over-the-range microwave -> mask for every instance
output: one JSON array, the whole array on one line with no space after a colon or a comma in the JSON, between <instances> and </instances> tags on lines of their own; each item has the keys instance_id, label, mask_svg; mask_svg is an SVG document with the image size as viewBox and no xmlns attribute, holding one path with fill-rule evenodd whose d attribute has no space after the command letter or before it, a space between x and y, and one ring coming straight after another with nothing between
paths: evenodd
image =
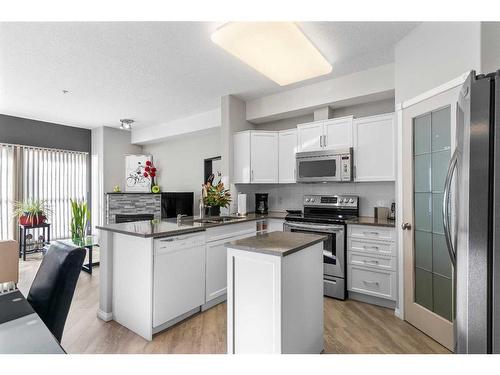
<instances>
[{"instance_id":1,"label":"over-the-range microwave","mask_svg":"<svg viewBox=\"0 0 500 375\"><path fill-rule=\"evenodd\" d=\"M296 153L296 178L297 182L348 182L353 181L353 148L346 148L348 149L327 150L304 152Z\"/></svg>"}]
</instances>

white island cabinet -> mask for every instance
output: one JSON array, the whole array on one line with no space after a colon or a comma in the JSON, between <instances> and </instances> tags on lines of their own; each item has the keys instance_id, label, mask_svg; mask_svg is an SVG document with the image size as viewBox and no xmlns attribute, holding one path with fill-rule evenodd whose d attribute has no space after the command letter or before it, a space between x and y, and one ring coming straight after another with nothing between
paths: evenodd
<instances>
[{"instance_id":1,"label":"white island cabinet","mask_svg":"<svg viewBox=\"0 0 500 375\"><path fill-rule=\"evenodd\" d=\"M227 243L228 289L227 318L227 352L231 354L254 353L292 353L317 354L323 351L323 266L322 243L327 237L310 234L283 232L273 232Z\"/></svg>"},{"instance_id":2,"label":"white island cabinet","mask_svg":"<svg viewBox=\"0 0 500 375\"><path fill-rule=\"evenodd\" d=\"M106 321L114 320L147 340L152 340L153 335L200 311L209 308L226 300L226 250L224 243L256 234L256 221L250 220L241 221L238 217L233 223L220 225L204 224L190 220L179 222L169 220L153 223L147 221L130 223L110 224L104 227L99 227L101 240L100 279L100 300L98 316Z\"/></svg>"}]
</instances>

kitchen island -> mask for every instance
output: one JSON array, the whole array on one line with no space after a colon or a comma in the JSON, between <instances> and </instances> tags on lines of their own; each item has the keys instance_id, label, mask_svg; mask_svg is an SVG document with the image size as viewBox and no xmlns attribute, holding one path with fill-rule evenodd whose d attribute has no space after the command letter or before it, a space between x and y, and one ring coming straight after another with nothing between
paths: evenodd
<instances>
[{"instance_id":1,"label":"kitchen island","mask_svg":"<svg viewBox=\"0 0 500 375\"><path fill-rule=\"evenodd\" d=\"M273 232L262 235L250 237L233 241L227 244L228 286L227 301L227 352L232 354L251 353L274 353L317 354L323 352L323 243L328 237L320 235L286 232Z\"/></svg>"},{"instance_id":2,"label":"kitchen island","mask_svg":"<svg viewBox=\"0 0 500 375\"><path fill-rule=\"evenodd\" d=\"M106 321L114 320L147 340L151 340L153 335L200 311L205 310L226 300L226 242L253 236L257 233L257 224L270 220L279 220L284 218L285 214L272 212L267 215L248 214L244 217L207 218L199 220L192 218L184 218L180 221L173 219L110 224L96 227L99 231L101 252L100 257L100 298L97 316Z\"/></svg>"}]
</instances>

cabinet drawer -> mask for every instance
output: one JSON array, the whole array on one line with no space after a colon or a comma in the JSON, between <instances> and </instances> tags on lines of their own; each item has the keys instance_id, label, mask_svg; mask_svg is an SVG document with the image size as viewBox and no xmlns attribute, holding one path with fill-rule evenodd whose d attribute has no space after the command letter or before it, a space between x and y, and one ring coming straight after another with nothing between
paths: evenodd
<instances>
[{"instance_id":1,"label":"cabinet drawer","mask_svg":"<svg viewBox=\"0 0 500 375\"><path fill-rule=\"evenodd\" d=\"M393 228L372 226L362 225L348 225L348 235L351 237L380 240L387 241L395 241L395 232Z\"/></svg>"},{"instance_id":2,"label":"cabinet drawer","mask_svg":"<svg viewBox=\"0 0 500 375\"><path fill-rule=\"evenodd\" d=\"M374 268L378 269L396 271L396 266L395 262L396 258L392 257L388 257L374 256L370 254L347 251L347 255L348 263L354 265Z\"/></svg>"},{"instance_id":3,"label":"cabinet drawer","mask_svg":"<svg viewBox=\"0 0 500 375\"><path fill-rule=\"evenodd\" d=\"M206 230L206 241L209 242L222 240L231 238L236 236L243 235L250 233L256 233L256 221L248 221L246 222L238 223L226 225L222 225L217 227L210 228Z\"/></svg>"},{"instance_id":4,"label":"cabinet drawer","mask_svg":"<svg viewBox=\"0 0 500 375\"><path fill-rule=\"evenodd\" d=\"M395 272L378 270L362 267L352 265L348 265L348 290L351 291L361 293L391 300L395 300L396 294L396 281Z\"/></svg>"},{"instance_id":5,"label":"cabinet drawer","mask_svg":"<svg viewBox=\"0 0 500 375\"><path fill-rule=\"evenodd\" d=\"M396 249L394 243L388 242L376 241L364 240L353 238L348 238L347 245L347 250L352 251L361 252L373 255L390 256L396 256Z\"/></svg>"}]
</instances>

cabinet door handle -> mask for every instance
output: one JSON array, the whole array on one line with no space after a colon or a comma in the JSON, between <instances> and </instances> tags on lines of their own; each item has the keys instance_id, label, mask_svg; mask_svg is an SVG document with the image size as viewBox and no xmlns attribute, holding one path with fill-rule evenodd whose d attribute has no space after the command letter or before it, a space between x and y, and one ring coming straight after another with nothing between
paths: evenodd
<instances>
[{"instance_id":1,"label":"cabinet door handle","mask_svg":"<svg viewBox=\"0 0 500 375\"><path fill-rule=\"evenodd\" d=\"M322 136L320 136L320 147L323 147L322 140Z\"/></svg>"},{"instance_id":2,"label":"cabinet door handle","mask_svg":"<svg viewBox=\"0 0 500 375\"><path fill-rule=\"evenodd\" d=\"M254 178L254 172L255 171L251 170L251 174L250 181L253 182Z\"/></svg>"},{"instance_id":3,"label":"cabinet door handle","mask_svg":"<svg viewBox=\"0 0 500 375\"><path fill-rule=\"evenodd\" d=\"M368 246L364 245L363 248L366 249L372 249L377 250L380 248L377 246Z\"/></svg>"},{"instance_id":4,"label":"cabinet door handle","mask_svg":"<svg viewBox=\"0 0 500 375\"><path fill-rule=\"evenodd\" d=\"M325 148L327 145L327 135L322 136L324 137L323 143Z\"/></svg>"},{"instance_id":5,"label":"cabinet door handle","mask_svg":"<svg viewBox=\"0 0 500 375\"><path fill-rule=\"evenodd\" d=\"M367 234L370 235L368 234L375 235L379 235L379 232L373 231L365 231L363 232L366 236Z\"/></svg>"},{"instance_id":6,"label":"cabinet door handle","mask_svg":"<svg viewBox=\"0 0 500 375\"><path fill-rule=\"evenodd\" d=\"M379 283L380 282L374 281L373 281L363 280L363 283L366 284L377 285L378 287Z\"/></svg>"},{"instance_id":7,"label":"cabinet door handle","mask_svg":"<svg viewBox=\"0 0 500 375\"><path fill-rule=\"evenodd\" d=\"M375 264L379 264L379 261L375 260L364 260L362 261L366 264L371 263Z\"/></svg>"}]
</instances>

